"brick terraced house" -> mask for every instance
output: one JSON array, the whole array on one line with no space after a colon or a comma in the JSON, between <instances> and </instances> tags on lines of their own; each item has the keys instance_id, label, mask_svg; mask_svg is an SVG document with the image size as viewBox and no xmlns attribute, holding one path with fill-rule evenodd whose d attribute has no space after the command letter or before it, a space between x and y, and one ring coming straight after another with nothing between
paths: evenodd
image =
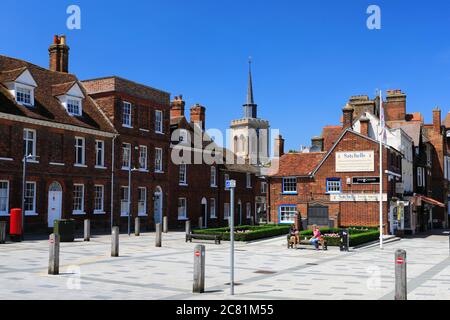
<instances>
[{"instance_id":1,"label":"brick terraced house","mask_svg":"<svg viewBox=\"0 0 450 320\"><path fill-rule=\"evenodd\" d=\"M81 224L83 219L90 218L94 226L107 226L109 219L109 213L111 165L111 151L112 141L116 133L112 123L88 94L85 88L76 76L68 73L68 57L69 49L65 42L65 37L55 37L54 42L50 49L50 69L48 70L18 59L0 56L0 220L9 221L9 209L22 207L23 169L23 157L28 156L24 189L25 229L29 231L53 227L54 219L75 219Z\"/></svg>"},{"instance_id":2,"label":"brick terraced house","mask_svg":"<svg viewBox=\"0 0 450 320\"><path fill-rule=\"evenodd\" d=\"M180 160L170 162L170 192L169 215L171 225L181 226L187 218L192 221L193 226L204 227L218 227L227 225L230 212L230 192L225 187L226 180L232 179L237 181L235 205L235 223L241 225L248 224L257 221L256 212L256 199L261 196L261 180L257 177L259 169L247 164L237 164L237 158L231 151L215 145L212 152L210 146L214 144L205 131L206 119L206 108L200 105L194 105L190 110L190 122L185 118L185 102L180 96L173 99L171 109L171 127L172 139L171 150ZM235 164L226 163L227 153L235 160ZM205 162L205 157L211 157L211 161ZM199 217L202 217L202 226L200 226ZM186 157L187 161L182 161L181 157ZM201 161L194 161L197 157ZM201 142L196 144L196 139Z\"/></svg>"}]
</instances>

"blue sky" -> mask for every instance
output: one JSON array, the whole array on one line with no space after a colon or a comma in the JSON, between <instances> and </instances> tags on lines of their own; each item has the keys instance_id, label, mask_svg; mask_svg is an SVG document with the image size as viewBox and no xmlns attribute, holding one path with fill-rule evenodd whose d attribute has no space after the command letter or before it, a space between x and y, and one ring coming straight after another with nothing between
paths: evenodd
<instances>
[{"instance_id":1,"label":"blue sky","mask_svg":"<svg viewBox=\"0 0 450 320\"><path fill-rule=\"evenodd\" d=\"M408 96L408 112L421 111L430 122L432 108L439 105L445 115L450 109L450 2L445 0L414 1L398 0L380 1L348 0L342 1L232 0L152 0L148 1L134 0L123 1L91 0L23 0L5 2L0 13L0 54L21 58L43 66L49 65L47 49L54 34L66 34L71 48L70 71L85 79L110 75L117 75L170 92L175 95L183 94L189 107L198 102L207 107L207 126L226 130L231 120L241 116L246 93L248 55L253 57L254 92L260 116L270 120L272 128L278 128L285 137L287 149L297 149L301 145L309 145L311 136L320 134L324 125L338 124L341 110L351 95L367 94L373 97L376 89L401 88ZM382 12L382 30L371 31L366 28L366 8L372 4L380 5ZM80 5L82 13L82 30L69 31L66 27L66 8L72 4Z\"/></svg>"}]
</instances>

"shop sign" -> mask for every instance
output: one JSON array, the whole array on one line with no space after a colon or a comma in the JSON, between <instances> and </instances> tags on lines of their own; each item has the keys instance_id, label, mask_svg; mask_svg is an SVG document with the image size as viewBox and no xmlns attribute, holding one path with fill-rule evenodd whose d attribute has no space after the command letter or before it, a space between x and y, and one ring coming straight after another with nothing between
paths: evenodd
<instances>
[{"instance_id":1,"label":"shop sign","mask_svg":"<svg viewBox=\"0 0 450 320\"><path fill-rule=\"evenodd\" d=\"M375 156L374 151L357 151L353 152L336 152L336 172L375 172Z\"/></svg>"},{"instance_id":2,"label":"shop sign","mask_svg":"<svg viewBox=\"0 0 450 320\"><path fill-rule=\"evenodd\" d=\"M379 202L380 200L380 195L378 194L372 194L366 193L368 194L334 194L330 195L330 201L335 202ZM387 200L387 194L383 194L382 201L386 202Z\"/></svg>"}]
</instances>

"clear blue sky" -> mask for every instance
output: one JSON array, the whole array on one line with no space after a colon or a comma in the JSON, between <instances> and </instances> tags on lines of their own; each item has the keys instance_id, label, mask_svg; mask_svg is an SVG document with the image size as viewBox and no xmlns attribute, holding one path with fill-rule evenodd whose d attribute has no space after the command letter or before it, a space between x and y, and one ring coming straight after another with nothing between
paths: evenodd
<instances>
[{"instance_id":1,"label":"clear blue sky","mask_svg":"<svg viewBox=\"0 0 450 320\"><path fill-rule=\"evenodd\" d=\"M286 139L288 149L297 149L301 144L308 145L311 136L320 134L322 125L338 124L342 108L351 95L369 94L372 98L376 89L402 88L408 95L408 110L423 112L427 121L431 120L432 107L440 106L444 114L448 112L450 103L450 2L446 0L410 1L403 0L375 1L353 0L276 1L248 0L237 1L225 0L131 0L125 1L89 0L22 0L3 2L0 14L0 54L21 58L43 66L49 65L47 49L54 34L67 34L71 49L70 70L82 79L113 75L125 77L176 94L183 94L188 104L201 103L207 107L207 126L226 130L230 121L241 116L246 93L248 55L254 58L254 92L260 116L270 120L272 128L279 128ZM72 4L80 5L82 12L82 29L73 31L66 30L66 8ZM380 5L382 12L382 30L371 31L366 28L366 9L371 4Z\"/></svg>"}]
</instances>

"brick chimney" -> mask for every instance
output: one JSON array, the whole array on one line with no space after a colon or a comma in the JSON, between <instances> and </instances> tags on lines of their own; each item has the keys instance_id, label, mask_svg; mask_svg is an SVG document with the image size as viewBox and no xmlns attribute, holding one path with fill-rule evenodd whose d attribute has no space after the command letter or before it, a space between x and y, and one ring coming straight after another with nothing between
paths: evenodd
<instances>
[{"instance_id":1,"label":"brick chimney","mask_svg":"<svg viewBox=\"0 0 450 320\"><path fill-rule=\"evenodd\" d=\"M183 117L185 114L185 102L182 95L178 96L175 96L173 101L171 102L170 117L170 118Z\"/></svg>"},{"instance_id":2,"label":"brick chimney","mask_svg":"<svg viewBox=\"0 0 450 320\"><path fill-rule=\"evenodd\" d=\"M49 57L50 55L49 69L52 71L68 73L69 69L69 52L70 48L66 44L66 36L64 35L59 36L55 34L53 44L49 48Z\"/></svg>"},{"instance_id":3,"label":"brick chimney","mask_svg":"<svg viewBox=\"0 0 450 320\"><path fill-rule=\"evenodd\" d=\"M365 116L364 116L360 118L360 133L365 136L369 136L369 129L370 119Z\"/></svg>"},{"instance_id":4,"label":"brick chimney","mask_svg":"<svg viewBox=\"0 0 450 320\"><path fill-rule=\"evenodd\" d=\"M354 108L349 104L347 104L343 109L343 129L351 128L353 124L353 116Z\"/></svg>"},{"instance_id":5,"label":"brick chimney","mask_svg":"<svg viewBox=\"0 0 450 320\"><path fill-rule=\"evenodd\" d=\"M386 101L384 105L385 113L385 117L386 121L402 121L406 119L406 96L401 90L398 89L394 90L388 90L387 93Z\"/></svg>"},{"instance_id":6,"label":"brick chimney","mask_svg":"<svg viewBox=\"0 0 450 320\"><path fill-rule=\"evenodd\" d=\"M316 136L311 139L312 145L311 151L314 152L323 152L324 150L324 138L322 137Z\"/></svg>"},{"instance_id":7,"label":"brick chimney","mask_svg":"<svg viewBox=\"0 0 450 320\"><path fill-rule=\"evenodd\" d=\"M285 140L281 137L283 136L279 135L275 138L275 143L274 148L275 152L278 152L278 154L275 154L275 157L281 157L285 154L284 150L284 146Z\"/></svg>"},{"instance_id":8,"label":"brick chimney","mask_svg":"<svg viewBox=\"0 0 450 320\"><path fill-rule=\"evenodd\" d=\"M201 130L205 130L205 122L206 118L205 111L206 111L205 107L202 106L198 104L197 104L190 108L190 122L193 124L197 124L203 129Z\"/></svg>"},{"instance_id":9,"label":"brick chimney","mask_svg":"<svg viewBox=\"0 0 450 320\"><path fill-rule=\"evenodd\" d=\"M441 131L442 124L441 115L441 111L438 107L434 109L433 110L433 128L436 133L440 133Z\"/></svg>"}]
</instances>

